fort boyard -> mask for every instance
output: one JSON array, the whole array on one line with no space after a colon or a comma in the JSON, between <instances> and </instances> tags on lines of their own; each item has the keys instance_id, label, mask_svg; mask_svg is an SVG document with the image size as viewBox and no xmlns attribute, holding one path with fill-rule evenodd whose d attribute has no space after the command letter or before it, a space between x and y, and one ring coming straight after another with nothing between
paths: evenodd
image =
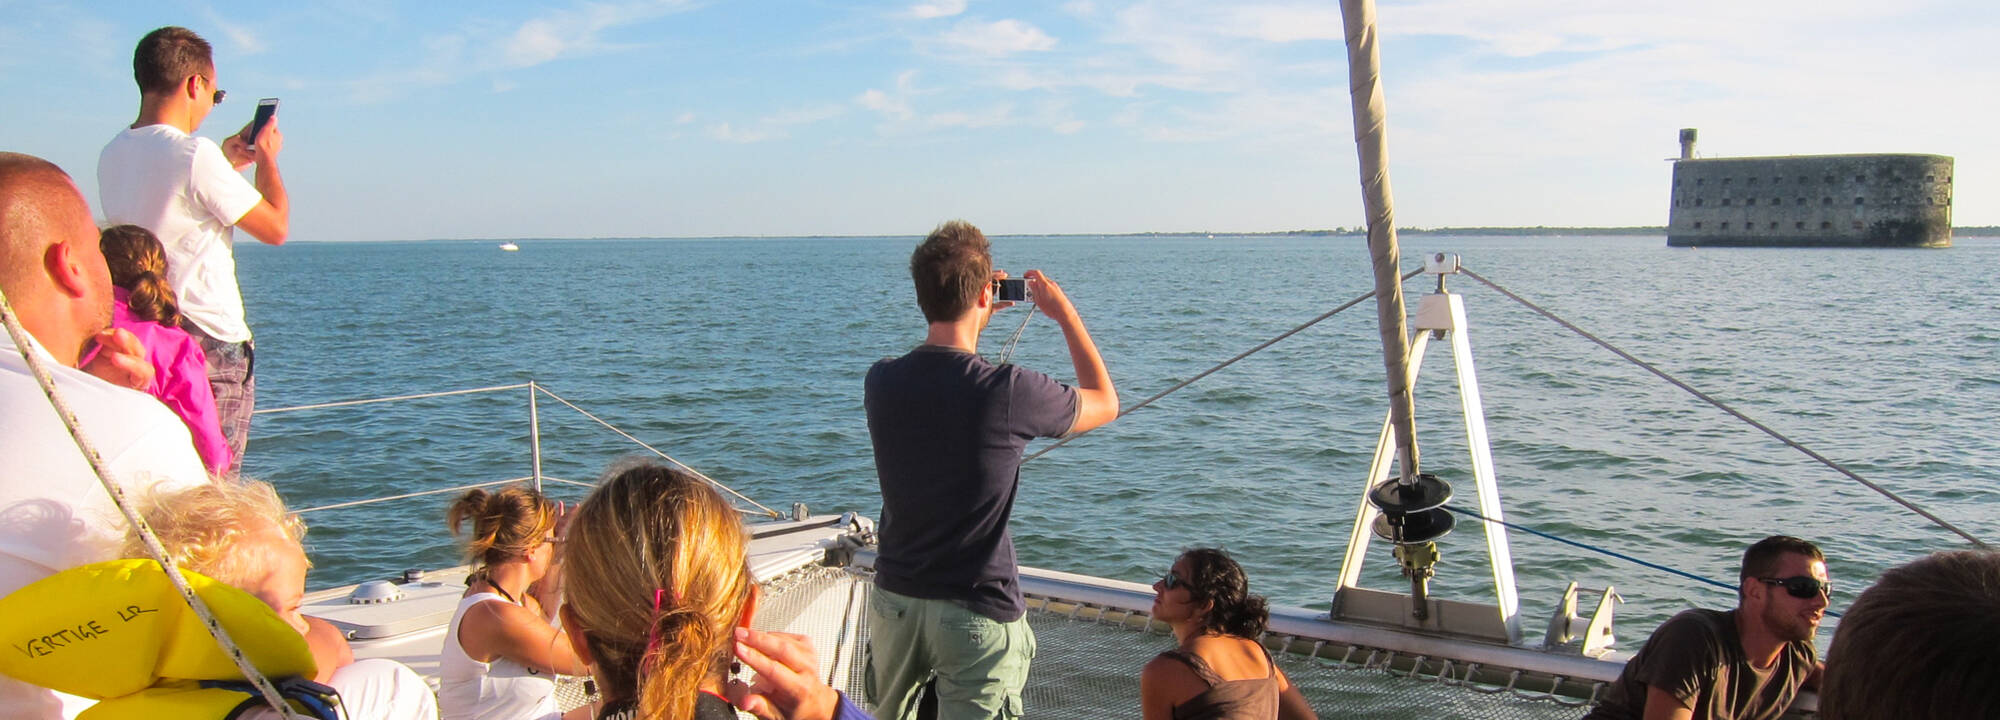
<instances>
[{"instance_id":1,"label":"fort boyard","mask_svg":"<svg viewBox=\"0 0 2000 720\"><path fill-rule=\"evenodd\" d=\"M1674 163L1668 233L1669 246L1897 247L1950 247L1951 221L1953 157L1927 154L1869 154L1704 158L1695 158L1696 129L1680 130L1681 155Z\"/></svg>"}]
</instances>

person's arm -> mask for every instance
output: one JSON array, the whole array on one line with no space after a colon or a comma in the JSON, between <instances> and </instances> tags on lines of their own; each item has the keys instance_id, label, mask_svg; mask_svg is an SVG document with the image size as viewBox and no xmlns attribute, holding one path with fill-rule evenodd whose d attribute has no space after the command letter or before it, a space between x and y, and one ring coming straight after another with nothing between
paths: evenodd
<instances>
[{"instance_id":1,"label":"person's arm","mask_svg":"<svg viewBox=\"0 0 2000 720\"><path fill-rule=\"evenodd\" d=\"M317 668L314 680L322 684L329 683L335 671L354 662L351 647L343 633L329 622L313 616L303 616L307 629L304 635L308 647L314 657Z\"/></svg>"},{"instance_id":2,"label":"person's arm","mask_svg":"<svg viewBox=\"0 0 2000 720\"><path fill-rule=\"evenodd\" d=\"M1802 685L1804 689L1811 690L1817 692L1825 671L1825 662L1815 661L1813 669L1804 680Z\"/></svg>"},{"instance_id":3,"label":"person's arm","mask_svg":"<svg viewBox=\"0 0 2000 720\"><path fill-rule=\"evenodd\" d=\"M1142 720L1172 720L1172 711L1179 685L1183 684L1179 676L1189 674L1184 665L1164 657L1155 657L1143 667L1140 680Z\"/></svg>"},{"instance_id":4,"label":"person's arm","mask_svg":"<svg viewBox=\"0 0 2000 720\"><path fill-rule=\"evenodd\" d=\"M109 328L97 333L92 349L86 353L80 369L98 378L119 386L146 392L155 378L155 369L147 358L144 346L132 332L121 328Z\"/></svg>"},{"instance_id":5,"label":"person's arm","mask_svg":"<svg viewBox=\"0 0 2000 720\"><path fill-rule=\"evenodd\" d=\"M1033 301L1037 308L1057 323L1063 332L1076 375L1079 407L1076 420L1067 433L1079 433L1098 427L1116 418L1120 410L1116 391L1107 369L1081 318L1059 285L1039 270L1030 270L1023 275L1033 284Z\"/></svg>"},{"instance_id":6,"label":"person's arm","mask_svg":"<svg viewBox=\"0 0 2000 720\"><path fill-rule=\"evenodd\" d=\"M1274 667L1281 692L1279 699L1278 720L1317 720L1317 715L1299 689L1291 683L1282 670Z\"/></svg>"},{"instance_id":7,"label":"person's arm","mask_svg":"<svg viewBox=\"0 0 2000 720\"><path fill-rule=\"evenodd\" d=\"M535 670L570 675L583 675L588 671L577 658L565 634L530 610L521 606L499 601L489 601L476 604L466 612L460 621L458 639L463 649L474 659L504 657Z\"/></svg>"},{"instance_id":8,"label":"person's arm","mask_svg":"<svg viewBox=\"0 0 2000 720\"><path fill-rule=\"evenodd\" d=\"M289 208L288 195L276 161L284 143L277 119L273 117L253 146L243 140L240 133L224 139L223 150L233 167L241 168L245 164L254 163L256 167L253 184L264 198L233 223L267 245L282 245L288 237Z\"/></svg>"},{"instance_id":9,"label":"person's arm","mask_svg":"<svg viewBox=\"0 0 2000 720\"><path fill-rule=\"evenodd\" d=\"M1648 686L1644 716L1644 720L1691 720L1693 716L1692 708L1685 704L1677 697L1667 690L1658 687Z\"/></svg>"}]
</instances>

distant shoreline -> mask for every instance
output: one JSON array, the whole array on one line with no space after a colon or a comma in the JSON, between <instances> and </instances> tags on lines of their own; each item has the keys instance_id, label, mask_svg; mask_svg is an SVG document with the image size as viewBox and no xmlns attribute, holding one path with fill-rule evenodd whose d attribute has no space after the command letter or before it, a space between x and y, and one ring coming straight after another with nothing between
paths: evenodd
<instances>
[{"instance_id":1,"label":"distant shoreline","mask_svg":"<svg viewBox=\"0 0 2000 720\"><path fill-rule=\"evenodd\" d=\"M1543 226L1519 227L1479 226L1475 227L1407 227L1396 230L1399 235L1433 235L1517 237L1629 236L1665 235L1665 226L1627 226L1605 227ZM1340 227L1331 229L1252 232L1202 231L1106 233L1027 233L990 236L997 238L1113 238L1260 237L1365 237L1365 228ZM300 239L300 242L505 242L511 241L558 242L581 240L772 239L777 238L824 239L891 238L899 235L725 235L719 236L594 237L551 238L541 237L493 238L435 238L416 240L334 241ZM2000 237L2000 226L1965 226L1953 228L1953 237Z\"/></svg>"}]
</instances>

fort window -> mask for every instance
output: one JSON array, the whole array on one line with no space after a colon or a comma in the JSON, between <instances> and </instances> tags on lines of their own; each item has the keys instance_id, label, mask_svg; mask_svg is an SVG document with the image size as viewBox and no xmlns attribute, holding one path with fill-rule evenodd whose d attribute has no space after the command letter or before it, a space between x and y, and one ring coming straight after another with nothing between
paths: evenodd
<instances>
[{"instance_id":1,"label":"fort window","mask_svg":"<svg viewBox=\"0 0 2000 720\"><path fill-rule=\"evenodd\" d=\"M1720 202L1724 206L1731 206L1731 199L1725 198Z\"/></svg>"},{"instance_id":2,"label":"fort window","mask_svg":"<svg viewBox=\"0 0 2000 720\"><path fill-rule=\"evenodd\" d=\"M1696 185L1699 186L1703 185L1705 182L1705 178L1696 178Z\"/></svg>"},{"instance_id":3,"label":"fort window","mask_svg":"<svg viewBox=\"0 0 2000 720\"><path fill-rule=\"evenodd\" d=\"M1797 179L1799 184L1806 184L1809 182L1809 178L1806 176L1801 176Z\"/></svg>"},{"instance_id":4,"label":"fort window","mask_svg":"<svg viewBox=\"0 0 2000 720\"><path fill-rule=\"evenodd\" d=\"M1796 204L1799 206L1805 206L1808 201L1805 197L1797 198Z\"/></svg>"},{"instance_id":5,"label":"fort window","mask_svg":"<svg viewBox=\"0 0 2000 720\"><path fill-rule=\"evenodd\" d=\"M1720 224L1720 229L1725 230L1729 229L1729 222L1724 222Z\"/></svg>"},{"instance_id":6,"label":"fort window","mask_svg":"<svg viewBox=\"0 0 2000 720\"><path fill-rule=\"evenodd\" d=\"M1724 178L1721 183L1726 186L1731 184L1733 178Z\"/></svg>"},{"instance_id":7,"label":"fort window","mask_svg":"<svg viewBox=\"0 0 2000 720\"><path fill-rule=\"evenodd\" d=\"M1754 206L1756 202L1754 198L1746 198L1745 205L1748 206Z\"/></svg>"},{"instance_id":8,"label":"fort window","mask_svg":"<svg viewBox=\"0 0 2000 720\"><path fill-rule=\"evenodd\" d=\"M1854 206L1860 206L1864 205L1864 197L1858 196L1854 198Z\"/></svg>"},{"instance_id":9,"label":"fort window","mask_svg":"<svg viewBox=\"0 0 2000 720\"><path fill-rule=\"evenodd\" d=\"M1806 223L1802 221L1795 222L1795 229L1800 230L1804 230L1806 226Z\"/></svg>"},{"instance_id":10,"label":"fort window","mask_svg":"<svg viewBox=\"0 0 2000 720\"><path fill-rule=\"evenodd\" d=\"M1753 186L1758 184L1759 178L1755 177L1751 177L1747 180L1747 184Z\"/></svg>"},{"instance_id":11,"label":"fort window","mask_svg":"<svg viewBox=\"0 0 2000 720\"><path fill-rule=\"evenodd\" d=\"M1779 229L1778 228L1779 223L1775 221L1771 221L1768 226L1768 229L1773 230Z\"/></svg>"},{"instance_id":12,"label":"fort window","mask_svg":"<svg viewBox=\"0 0 2000 720\"><path fill-rule=\"evenodd\" d=\"M1865 183L1867 179L1865 175L1855 175L1855 182L1860 183Z\"/></svg>"},{"instance_id":13,"label":"fort window","mask_svg":"<svg viewBox=\"0 0 2000 720\"><path fill-rule=\"evenodd\" d=\"M1831 184L1836 182L1835 176L1831 175L1824 176L1824 183Z\"/></svg>"},{"instance_id":14,"label":"fort window","mask_svg":"<svg viewBox=\"0 0 2000 720\"><path fill-rule=\"evenodd\" d=\"M1702 221L1695 221L1692 226L1695 229L1702 229Z\"/></svg>"},{"instance_id":15,"label":"fort window","mask_svg":"<svg viewBox=\"0 0 2000 720\"><path fill-rule=\"evenodd\" d=\"M1859 230L1863 229L1863 225L1862 221L1857 220L1852 222L1851 227L1854 230Z\"/></svg>"},{"instance_id":16,"label":"fort window","mask_svg":"<svg viewBox=\"0 0 2000 720\"><path fill-rule=\"evenodd\" d=\"M1702 206L1704 203L1704 199L1700 198L1695 198L1695 206Z\"/></svg>"},{"instance_id":17,"label":"fort window","mask_svg":"<svg viewBox=\"0 0 2000 720\"><path fill-rule=\"evenodd\" d=\"M1822 206L1831 206L1831 197L1823 197L1822 202Z\"/></svg>"},{"instance_id":18,"label":"fort window","mask_svg":"<svg viewBox=\"0 0 2000 720\"><path fill-rule=\"evenodd\" d=\"M1828 230L1832 229L1832 223L1829 221L1822 221L1820 224L1820 230Z\"/></svg>"}]
</instances>

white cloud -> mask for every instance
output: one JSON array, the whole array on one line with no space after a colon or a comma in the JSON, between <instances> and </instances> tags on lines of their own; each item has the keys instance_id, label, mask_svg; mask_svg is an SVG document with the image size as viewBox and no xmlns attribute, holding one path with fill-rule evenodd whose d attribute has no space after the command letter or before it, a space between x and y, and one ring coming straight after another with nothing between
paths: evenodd
<instances>
[{"instance_id":1,"label":"white cloud","mask_svg":"<svg viewBox=\"0 0 2000 720\"><path fill-rule=\"evenodd\" d=\"M1224 22L1217 28L1224 34L1278 43L1286 43L1309 40L1329 40L1344 41L1345 37L1342 15L1338 7L1317 5L1312 6L1247 5L1231 7L1224 12Z\"/></svg>"},{"instance_id":2,"label":"white cloud","mask_svg":"<svg viewBox=\"0 0 2000 720\"><path fill-rule=\"evenodd\" d=\"M929 0L910 7L909 12L912 16L921 19L929 19L954 16L964 12L967 4L966 0Z\"/></svg>"},{"instance_id":3,"label":"white cloud","mask_svg":"<svg viewBox=\"0 0 2000 720\"><path fill-rule=\"evenodd\" d=\"M210 24L221 31L222 36L228 38L237 51L246 56L253 56L263 52L267 48L258 35L249 28L241 24L227 21L212 11L209 18Z\"/></svg>"},{"instance_id":4,"label":"white cloud","mask_svg":"<svg viewBox=\"0 0 2000 720\"><path fill-rule=\"evenodd\" d=\"M1023 52L1049 51L1057 45L1057 40L1033 25L1019 20L1008 19L992 22L984 22L971 20L963 21L942 36L947 44L981 55L1000 56Z\"/></svg>"},{"instance_id":5,"label":"white cloud","mask_svg":"<svg viewBox=\"0 0 2000 720\"><path fill-rule=\"evenodd\" d=\"M709 128L708 134L711 138L726 142L746 144L760 142L783 137L783 133L763 130L737 129L727 122L714 125Z\"/></svg>"},{"instance_id":6,"label":"white cloud","mask_svg":"<svg viewBox=\"0 0 2000 720\"><path fill-rule=\"evenodd\" d=\"M523 21L510 36L500 42L501 60L509 67L528 67L574 55L601 52L615 48L601 37L607 31L642 22L687 9L688 0L644 0L624 3L585 3L569 9L554 11Z\"/></svg>"},{"instance_id":7,"label":"white cloud","mask_svg":"<svg viewBox=\"0 0 2000 720\"><path fill-rule=\"evenodd\" d=\"M917 75L917 70L906 70L898 75L893 93L873 88L865 91L854 100L866 109L875 111L892 120L908 120L913 114L908 97L914 93L914 81Z\"/></svg>"},{"instance_id":8,"label":"white cloud","mask_svg":"<svg viewBox=\"0 0 2000 720\"><path fill-rule=\"evenodd\" d=\"M685 111L676 116L675 123L681 125L691 124L696 119L696 115L690 111Z\"/></svg>"},{"instance_id":9,"label":"white cloud","mask_svg":"<svg viewBox=\"0 0 2000 720\"><path fill-rule=\"evenodd\" d=\"M731 143L754 143L788 138L792 128L810 125L841 116L847 112L847 107L840 105L825 105L821 106L783 110L760 118L748 126L737 126L727 122L718 123L708 127L708 135L712 138ZM687 117L692 120L690 112Z\"/></svg>"}]
</instances>

